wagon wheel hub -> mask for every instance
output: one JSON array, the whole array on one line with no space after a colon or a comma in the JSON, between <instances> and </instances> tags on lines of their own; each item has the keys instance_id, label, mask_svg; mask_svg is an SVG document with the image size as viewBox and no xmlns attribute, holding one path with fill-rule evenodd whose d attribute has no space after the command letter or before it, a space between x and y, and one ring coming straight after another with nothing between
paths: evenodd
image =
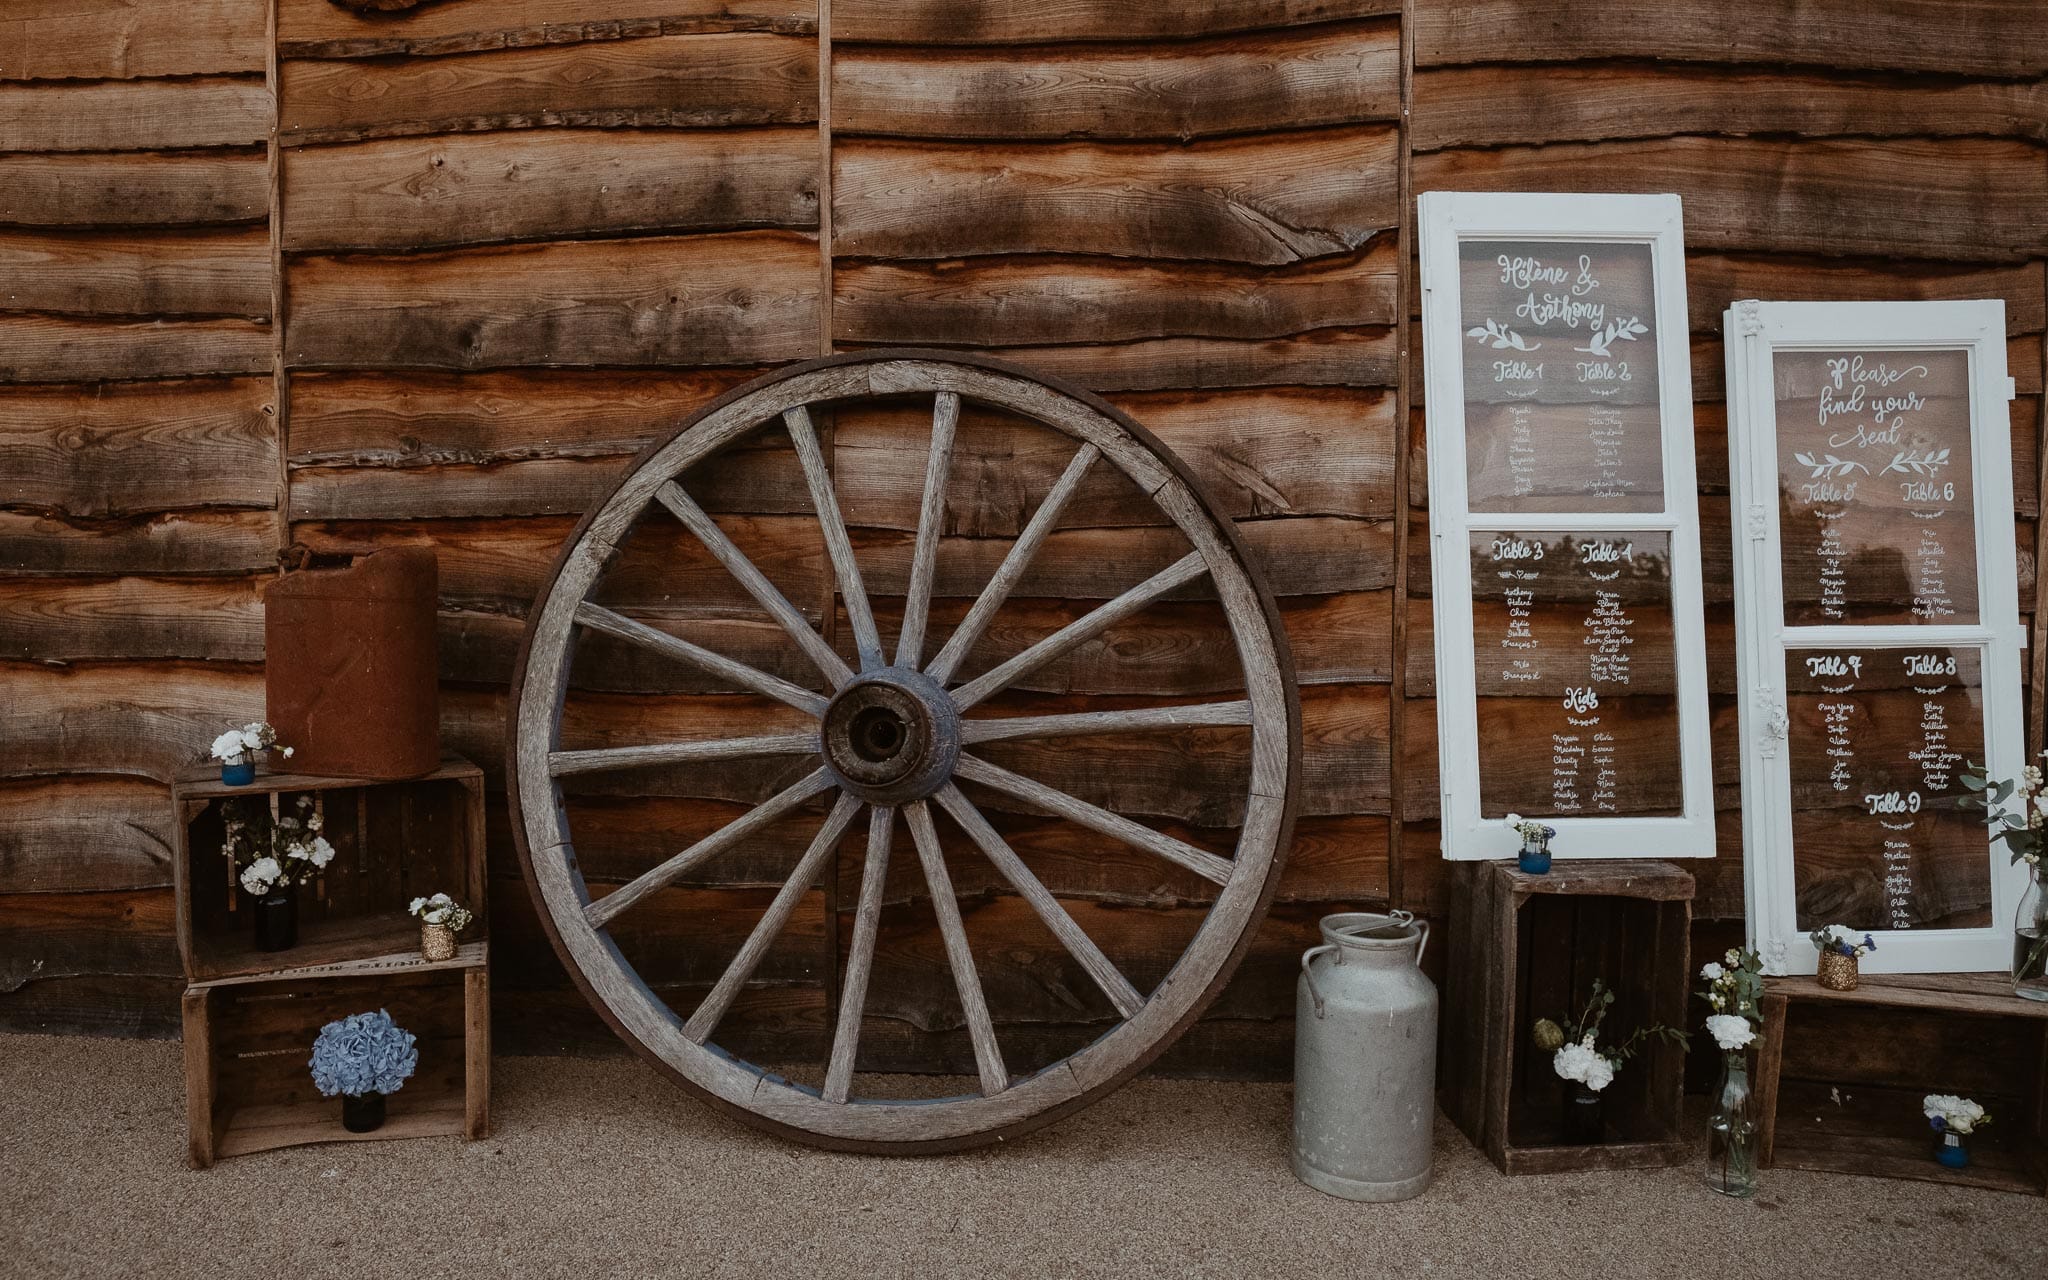
<instances>
[{"instance_id":1,"label":"wagon wheel hub","mask_svg":"<svg viewBox=\"0 0 2048 1280\"><path fill-rule=\"evenodd\" d=\"M960 752L959 713L943 688L924 674L898 666L867 673L847 685L832 701L823 717L822 738L825 759L842 788L872 804L897 805L934 795L951 777Z\"/></svg>"}]
</instances>

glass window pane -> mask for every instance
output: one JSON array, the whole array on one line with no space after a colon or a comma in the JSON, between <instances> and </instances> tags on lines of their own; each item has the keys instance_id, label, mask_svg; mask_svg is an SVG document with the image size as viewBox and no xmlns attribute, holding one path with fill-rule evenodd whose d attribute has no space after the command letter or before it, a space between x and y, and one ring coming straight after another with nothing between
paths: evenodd
<instances>
[{"instance_id":1,"label":"glass window pane","mask_svg":"<svg viewBox=\"0 0 2048 1280\"><path fill-rule=\"evenodd\" d=\"M1640 512L1664 510L1664 493L1652 250L1647 244L1467 240L1460 242L1463 374L1466 427L1468 507L1473 512Z\"/></svg>"},{"instance_id":2,"label":"glass window pane","mask_svg":"<svg viewBox=\"0 0 2048 1280\"><path fill-rule=\"evenodd\" d=\"M1789 625L1856 623L1968 624L1978 621L1977 581L1968 356L1965 351L1779 351L1774 354L1780 539L1785 622Z\"/></svg>"},{"instance_id":3,"label":"glass window pane","mask_svg":"<svg viewBox=\"0 0 2048 1280\"><path fill-rule=\"evenodd\" d=\"M1677 816L1683 804L1668 530L1620 532L1469 532L1482 817Z\"/></svg>"},{"instance_id":4,"label":"glass window pane","mask_svg":"<svg viewBox=\"0 0 2048 1280\"><path fill-rule=\"evenodd\" d=\"M1964 762L1985 760L1980 651L1973 647L1863 648L1787 650L1786 663L1794 871L1798 926L1802 931L1839 923L1859 930L1987 927L1990 923L1990 849L1981 813L1959 809L1956 777Z\"/></svg>"}]
</instances>

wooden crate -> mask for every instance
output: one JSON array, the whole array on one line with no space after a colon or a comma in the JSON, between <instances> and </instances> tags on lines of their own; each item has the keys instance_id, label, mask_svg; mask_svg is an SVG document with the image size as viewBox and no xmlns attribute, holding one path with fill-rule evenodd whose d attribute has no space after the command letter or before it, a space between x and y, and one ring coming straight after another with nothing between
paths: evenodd
<instances>
[{"instance_id":1,"label":"wooden crate","mask_svg":"<svg viewBox=\"0 0 2048 1280\"><path fill-rule=\"evenodd\" d=\"M1757 1079L1760 1165L1922 1180L2033 1194L2048 1194L2048 1004L2017 998L2003 974L1867 975L1851 993L1825 990L1811 977L1769 979L1762 1005L1764 1024ZM1995 1121L1971 1139L1972 1165L1958 1172L1934 1162L1935 1137L1920 1109L1927 1093L1960 1094L1986 1105Z\"/></svg>"},{"instance_id":2,"label":"wooden crate","mask_svg":"<svg viewBox=\"0 0 2048 1280\"><path fill-rule=\"evenodd\" d=\"M490 1056L489 988L486 943L467 943L453 961L404 965L376 962L333 967L314 976L276 974L194 984L184 993L183 1016L188 1114L188 1162L201 1170L226 1157L303 1144L444 1135L480 1138L488 1132ZM341 1017L382 1008L417 1038L419 1060L414 1076L388 1100L387 1122L371 1133L352 1133L341 1127L340 1100L319 1095L308 1068L312 1045L322 1025Z\"/></svg>"},{"instance_id":3,"label":"wooden crate","mask_svg":"<svg viewBox=\"0 0 2048 1280\"><path fill-rule=\"evenodd\" d=\"M388 783L264 770L249 787L222 785L216 773L180 778L172 788L177 817L174 862L179 946L188 982L271 973L286 967L322 966L404 955L417 949L418 923L404 910L412 897L449 891L477 913L464 938L473 942L487 938L482 773L476 766L451 755L436 771L418 779ZM301 795L312 797L337 855L314 884L299 888L299 943L287 953L263 953L253 947L249 905L223 852L223 803L244 798L288 811Z\"/></svg>"},{"instance_id":4,"label":"wooden crate","mask_svg":"<svg viewBox=\"0 0 2048 1280\"><path fill-rule=\"evenodd\" d=\"M1689 932L1694 881L1689 873L1666 861L1556 862L1550 875L1525 876L1511 862L1450 864L1449 946L1438 1091L1446 1112L1504 1173L1513 1175L1583 1170L1656 1167L1682 1162L1694 1153L1680 1135L1684 1055L1676 1045L1653 1041L1620 1071L1606 1091L1607 1142L1589 1146L1559 1145L1563 1086L1529 1036L1535 1018L1576 1013L1597 976L1618 994L1607 1021L1615 1035L1651 1022L1684 1026L1690 973Z\"/></svg>"}]
</instances>

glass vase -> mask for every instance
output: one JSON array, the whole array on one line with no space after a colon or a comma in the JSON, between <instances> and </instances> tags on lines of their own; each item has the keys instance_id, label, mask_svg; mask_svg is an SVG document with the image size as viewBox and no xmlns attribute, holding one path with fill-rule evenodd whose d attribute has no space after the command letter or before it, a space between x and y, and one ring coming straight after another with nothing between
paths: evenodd
<instances>
[{"instance_id":1,"label":"glass vase","mask_svg":"<svg viewBox=\"0 0 2048 1280\"><path fill-rule=\"evenodd\" d=\"M1545 836L1525 837L1518 855L1518 869L1525 874L1538 875L1547 874L1551 868L1551 855L1549 849L1549 838Z\"/></svg>"},{"instance_id":2,"label":"glass vase","mask_svg":"<svg viewBox=\"0 0 2048 1280\"><path fill-rule=\"evenodd\" d=\"M1560 1140L1563 1145L1580 1146L1600 1144L1604 1136L1604 1100L1600 1093L1577 1081L1565 1081L1563 1097Z\"/></svg>"},{"instance_id":3,"label":"glass vase","mask_svg":"<svg viewBox=\"0 0 2048 1280\"><path fill-rule=\"evenodd\" d=\"M252 924L254 945L258 951L277 952L291 949L297 942L297 916L295 895L289 887L277 886L260 896L252 897Z\"/></svg>"},{"instance_id":4,"label":"glass vase","mask_svg":"<svg viewBox=\"0 0 2048 1280\"><path fill-rule=\"evenodd\" d=\"M1722 1069L1709 1124L1709 1146L1706 1182L1710 1189L1731 1197L1748 1198L1756 1191L1756 1120L1754 1099L1750 1086L1747 1053L1737 1051L1724 1053Z\"/></svg>"},{"instance_id":5,"label":"glass vase","mask_svg":"<svg viewBox=\"0 0 2048 1280\"><path fill-rule=\"evenodd\" d=\"M1940 1134L1940 1141L1935 1152L1936 1161L1945 1167L1958 1170L1967 1168L1971 1162L1967 1136L1946 1128Z\"/></svg>"},{"instance_id":6,"label":"glass vase","mask_svg":"<svg viewBox=\"0 0 2048 1280\"><path fill-rule=\"evenodd\" d=\"M2022 998L2048 1002L2048 894L2044 894L2040 868L2031 868L2029 882L2016 913L2012 969L2013 990Z\"/></svg>"},{"instance_id":7,"label":"glass vase","mask_svg":"<svg viewBox=\"0 0 2048 1280\"><path fill-rule=\"evenodd\" d=\"M380 1092L371 1092L363 1094L344 1094L342 1101L342 1124L347 1131L355 1133L371 1132L382 1126L386 1117L386 1096Z\"/></svg>"}]
</instances>

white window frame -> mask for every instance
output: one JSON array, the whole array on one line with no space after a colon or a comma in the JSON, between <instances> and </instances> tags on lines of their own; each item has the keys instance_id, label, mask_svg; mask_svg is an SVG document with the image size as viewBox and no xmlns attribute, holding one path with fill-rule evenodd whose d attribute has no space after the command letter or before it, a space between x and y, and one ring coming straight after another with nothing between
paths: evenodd
<instances>
[{"instance_id":1,"label":"white window frame","mask_svg":"<svg viewBox=\"0 0 2048 1280\"><path fill-rule=\"evenodd\" d=\"M1735 302L1724 315L1732 501L1734 506L1738 687L1751 693L1739 703L1747 932L1770 974L1812 974L1819 955L1797 923L1789 755L1781 749L1787 735L1786 650L1853 646L1881 650L1953 645L1980 650L1985 751L1992 777L2016 777L2024 762L2020 657L2026 639L2019 622L2008 403L2014 391L2006 370L2004 303L2000 300L1948 302ZM1859 624L1785 625L1783 610L1774 362L1775 351L1816 350L1965 350L1969 357L1970 422L1976 545L1978 621L1967 625ZM2028 876L1985 831L1992 897L1990 924L1979 929L1871 930L1878 946L1860 965L1876 973L2000 971L2010 967L2014 915Z\"/></svg>"},{"instance_id":2,"label":"white window frame","mask_svg":"<svg viewBox=\"0 0 2048 1280\"><path fill-rule=\"evenodd\" d=\"M1505 530L1598 532L1651 530L1668 533L1682 797L1678 816L1544 817L1558 832L1552 852L1570 858L1712 857L1715 839L1682 223L1679 196L1431 192L1421 196L1419 212L1441 793L1442 852L1448 860L1476 860L1512 857L1520 843L1498 818L1481 818L1469 534ZM1662 512L1474 514L1468 510L1464 369L1459 244L1470 239L1649 244L1651 251L1658 354L1664 505Z\"/></svg>"}]
</instances>

